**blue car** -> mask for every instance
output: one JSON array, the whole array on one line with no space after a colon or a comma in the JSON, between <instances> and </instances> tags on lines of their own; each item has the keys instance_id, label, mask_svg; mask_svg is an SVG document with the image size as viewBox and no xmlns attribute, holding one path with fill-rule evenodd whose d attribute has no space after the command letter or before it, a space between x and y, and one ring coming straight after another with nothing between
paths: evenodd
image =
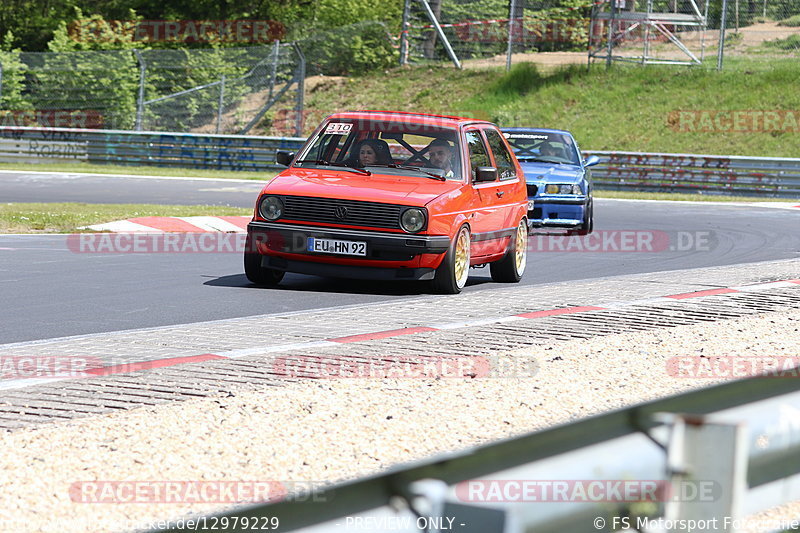
<instances>
[{"instance_id":1,"label":"blue car","mask_svg":"<svg viewBox=\"0 0 800 533\"><path fill-rule=\"evenodd\" d=\"M568 229L570 234L585 235L593 231L593 206L591 172L588 168L600 162L597 156L590 156L584 161L575 139L568 131L549 129L515 128L502 128L503 132L521 164L526 180L529 202L529 228L557 228Z\"/></svg>"}]
</instances>

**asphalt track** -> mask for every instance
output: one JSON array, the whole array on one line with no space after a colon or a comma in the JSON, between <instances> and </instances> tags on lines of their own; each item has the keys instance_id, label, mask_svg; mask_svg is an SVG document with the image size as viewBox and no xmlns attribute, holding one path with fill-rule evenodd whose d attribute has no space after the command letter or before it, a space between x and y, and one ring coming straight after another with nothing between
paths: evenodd
<instances>
[{"instance_id":1,"label":"asphalt track","mask_svg":"<svg viewBox=\"0 0 800 533\"><path fill-rule=\"evenodd\" d=\"M141 203L175 205L203 205L252 207L258 193L264 185L262 181L251 180L187 178L183 179L154 179L146 177L127 177L74 174L0 171L0 200L6 202L72 202L95 203Z\"/></svg>"},{"instance_id":2,"label":"asphalt track","mask_svg":"<svg viewBox=\"0 0 800 533\"><path fill-rule=\"evenodd\" d=\"M384 283L334 279L289 274L278 289L254 288L244 277L240 253L76 253L67 246L67 235L1 235L0 240L0 343L102 332L413 298L429 294L427 283ZM530 285L622 275L796 258L800 256L800 211L728 205L622 201L596 199L595 206L596 252L581 251L567 241L532 240L523 284ZM0 174L0 198L4 201L72 201L122 203L136 202L252 205L259 184L207 180L155 180L108 178L41 178L19 181ZM490 280L488 268L473 270L466 291L484 291L499 287ZM655 246L632 246L633 251L618 251L627 233L635 241L642 236ZM22 188L13 183L39 183L39 194L25 200ZM250 190L230 191L243 185Z\"/></svg>"}]
</instances>

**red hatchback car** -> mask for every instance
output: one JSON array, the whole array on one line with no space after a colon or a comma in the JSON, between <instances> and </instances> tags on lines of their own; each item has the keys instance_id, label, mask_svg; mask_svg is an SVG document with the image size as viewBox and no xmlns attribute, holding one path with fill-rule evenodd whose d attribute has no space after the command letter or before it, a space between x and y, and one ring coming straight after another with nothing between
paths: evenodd
<instances>
[{"instance_id":1,"label":"red hatchback car","mask_svg":"<svg viewBox=\"0 0 800 533\"><path fill-rule=\"evenodd\" d=\"M493 280L503 282L519 282L526 265L528 199L521 167L499 129L492 123L464 118L411 113L366 111L338 113L327 117L297 154L278 152L278 162L289 167L265 185L256 203L254 217L249 226L244 262L247 278L256 285L275 286L287 272L337 277L389 280L431 280L436 292L456 294L465 286L471 266L489 264Z\"/></svg>"}]
</instances>

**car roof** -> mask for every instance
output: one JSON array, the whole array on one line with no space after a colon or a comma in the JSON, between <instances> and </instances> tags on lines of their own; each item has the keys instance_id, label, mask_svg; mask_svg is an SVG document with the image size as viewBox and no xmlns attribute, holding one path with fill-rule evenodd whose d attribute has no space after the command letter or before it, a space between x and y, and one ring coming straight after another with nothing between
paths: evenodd
<instances>
[{"instance_id":1,"label":"car roof","mask_svg":"<svg viewBox=\"0 0 800 533\"><path fill-rule=\"evenodd\" d=\"M570 131L564 130L544 128L533 128L511 127L508 128L501 128L501 131L511 133L535 132L536 133L551 133L564 134L571 135Z\"/></svg>"},{"instance_id":2,"label":"car roof","mask_svg":"<svg viewBox=\"0 0 800 533\"><path fill-rule=\"evenodd\" d=\"M398 111L372 110L366 110L362 111L351 111L336 113L329 116L328 119L355 119L368 120L372 119L385 120L397 120L395 119L409 120L414 123L433 123L443 126L456 127L469 124L482 124L493 125L491 122L463 117L422 113Z\"/></svg>"}]
</instances>

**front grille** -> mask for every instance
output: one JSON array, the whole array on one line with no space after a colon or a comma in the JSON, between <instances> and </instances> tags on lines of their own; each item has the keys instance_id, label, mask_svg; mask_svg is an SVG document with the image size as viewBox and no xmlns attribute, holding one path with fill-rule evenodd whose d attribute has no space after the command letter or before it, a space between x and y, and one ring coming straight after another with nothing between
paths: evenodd
<instances>
[{"instance_id":1,"label":"front grille","mask_svg":"<svg viewBox=\"0 0 800 533\"><path fill-rule=\"evenodd\" d=\"M526 185L527 189L527 193L528 197L532 197L536 195L538 191L538 187L535 185L528 184Z\"/></svg>"},{"instance_id":2,"label":"front grille","mask_svg":"<svg viewBox=\"0 0 800 533\"><path fill-rule=\"evenodd\" d=\"M300 221L393 229L400 229L399 218L403 206L363 201L293 196L283 196L284 214L281 218ZM342 218L336 216L337 207L344 207L348 213Z\"/></svg>"}]
</instances>

